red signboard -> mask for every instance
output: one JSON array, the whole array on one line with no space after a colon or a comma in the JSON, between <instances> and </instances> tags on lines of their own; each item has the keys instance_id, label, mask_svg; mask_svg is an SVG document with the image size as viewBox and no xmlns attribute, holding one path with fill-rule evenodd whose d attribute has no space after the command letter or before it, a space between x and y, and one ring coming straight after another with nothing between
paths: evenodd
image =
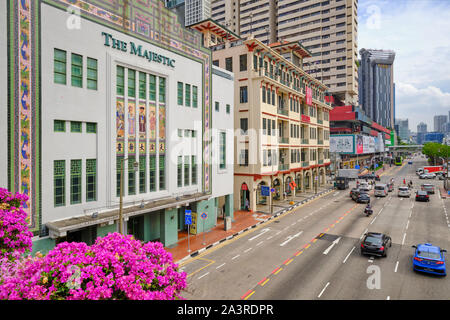
<instances>
[{"instance_id":1,"label":"red signboard","mask_svg":"<svg viewBox=\"0 0 450 320\"><path fill-rule=\"evenodd\" d=\"M310 122L310 117L306 115L303 115L302 113L301 117L301 121L306 122L310 123L308 122Z\"/></svg>"},{"instance_id":2,"label":"red signboard","mask_svg":"<svg viewBox=\"0 0 450 320\"><path fill-rule=\"evenodd\" d=\"M312 105L312 89L310 87L306 87L306 104L308 105Z\"/></svg>"}]
</instances>

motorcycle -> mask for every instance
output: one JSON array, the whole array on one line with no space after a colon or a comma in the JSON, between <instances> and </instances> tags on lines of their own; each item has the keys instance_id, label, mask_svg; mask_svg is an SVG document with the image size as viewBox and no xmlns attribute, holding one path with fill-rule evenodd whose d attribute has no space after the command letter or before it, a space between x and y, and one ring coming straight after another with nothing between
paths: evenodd
<instances>
[{"instance_id":1,"label":"motorcycle","mask_svg":"<svg viewBox=\"0 0 450 320\"><path fill-rule=\"evenodd\" d=\"M367 215L365 216L369 216L374 213L373 212L373 211L372 207L368 206L367 205L364 211L364 213Z\"/></svg>"}]
</instances>

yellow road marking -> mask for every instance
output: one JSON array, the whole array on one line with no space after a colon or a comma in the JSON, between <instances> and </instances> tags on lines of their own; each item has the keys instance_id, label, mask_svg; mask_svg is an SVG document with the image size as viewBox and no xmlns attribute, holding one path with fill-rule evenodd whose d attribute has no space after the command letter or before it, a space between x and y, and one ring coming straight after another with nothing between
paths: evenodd
<instances>
[{"instance_id":1,"label":"yellow road marking","mask_svg":"<svg viewBox=\"0 0 450 320\"><path fill-rule=\"evenodd\" d=\"M303 250L299 252L295 255L297 256L301 255L303 252Z\"/></svg>"},{"instance_id":2,"label":"yellow road marking","mask_svg":"<svg viewBox=\"0 0 450 320\"><path fill-rule=\"evenodd\" d=\"M267 278L261 285L262 286L264 286L270 279L271 278Z\"/></svg>"},{"instance_id":3,"label":"yellow road marking","mask_svg":"<svg viewBox=\"0 0 450 320\"><path fill-rule=\"evenodd\" d=\"M251 293L244 298L244 300L246 300L252 296L255 292L256 291L252 291Z\"/></svg>"},{"instance_id":4,"label":"yellow road marking","mask_svg":"<svg viewBox=\"0 0 450 320\"><path fill-rule=\"evenodd\" d=\"M199 272L205 268L215 263L215 261L209 259L203 258L194 258L194 260L202 260L209 261L210 263L197 270L196 270L190 274L186 276L189 277Z\"/></svg>"},{"instance_id":5,"label":"yellow road marking","mask_svg":"<svg viewBox=\"0 0 450 320\"><path fill-rule=\"evenodd\" d=\"M294 259L290 259L289 261L284 264L286 265L290 264L293 260Z\"/></svg>"},{"instance_id":6,"label":"yellow road marking","mask_svg":"<svg viewBox=\"0 0 450 320\"><path fill-rule=\"evenodd\" d=\"M280 267L274 274L275 275L277 274L282 270L284 269Z\"/></svg>"}]
</instances>

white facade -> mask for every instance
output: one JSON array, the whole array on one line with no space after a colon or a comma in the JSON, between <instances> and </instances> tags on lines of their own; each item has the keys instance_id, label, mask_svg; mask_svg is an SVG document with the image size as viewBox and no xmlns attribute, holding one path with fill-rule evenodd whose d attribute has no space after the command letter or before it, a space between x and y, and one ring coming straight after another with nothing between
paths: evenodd
<instances>
[{"instance_id":1,"label":"white facade","mask_svg":"<svg viewBox=\"0 0 450 320\"><path fill-rule=\"evenodd\" d=\"M7 110L8 106L8 79L7 56L7 45L2 45L7 43L7 1L0 1L0 73L0 165L2 166L2 170L0 170L0 187L7 188L8 186L7 166L8 146L8 133L7 128L8 114Z\"/></svg>"}]
</instances>

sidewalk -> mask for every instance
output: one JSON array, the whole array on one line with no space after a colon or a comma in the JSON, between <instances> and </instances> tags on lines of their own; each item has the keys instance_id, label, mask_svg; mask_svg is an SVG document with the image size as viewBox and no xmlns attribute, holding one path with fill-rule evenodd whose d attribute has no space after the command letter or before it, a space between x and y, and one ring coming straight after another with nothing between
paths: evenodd
<instances>
[{"instance_id":1,"label":"sidewalk","mask_svg":"<svg viewBox=\"0 0 450 320\"><path fill-rule=\"evenodd\" d=\"M172 254L174 262L179 264L190 258L194 257L206 250L235 237L251 229L255 228L259 225L273 219L298 206L325 194L332 192L334 188L330 187L302 200L297 201L291 206L287 200L285 208L274 210L274 215L267 214L262 212L235 211L231 229L227 231L224 230L224 220L218 217L218 223L215 227L204 233L203 232L196 235L189 235L189 239L186 231L178 232L178 241L175 247L165 249ZM188 253L188 244L190 251Z\"/></svg>"},{"instance_id":2,"label":"sidewalk","mask_svg":"<svg viewBox=\"0 0 450 320\"><path fill-rule=\"evenodd\" d=\"M448 196L448 194L444 187L439 187L439 189L440 195L442 199L446 199Z\"/></svg>"}]
</instances>

